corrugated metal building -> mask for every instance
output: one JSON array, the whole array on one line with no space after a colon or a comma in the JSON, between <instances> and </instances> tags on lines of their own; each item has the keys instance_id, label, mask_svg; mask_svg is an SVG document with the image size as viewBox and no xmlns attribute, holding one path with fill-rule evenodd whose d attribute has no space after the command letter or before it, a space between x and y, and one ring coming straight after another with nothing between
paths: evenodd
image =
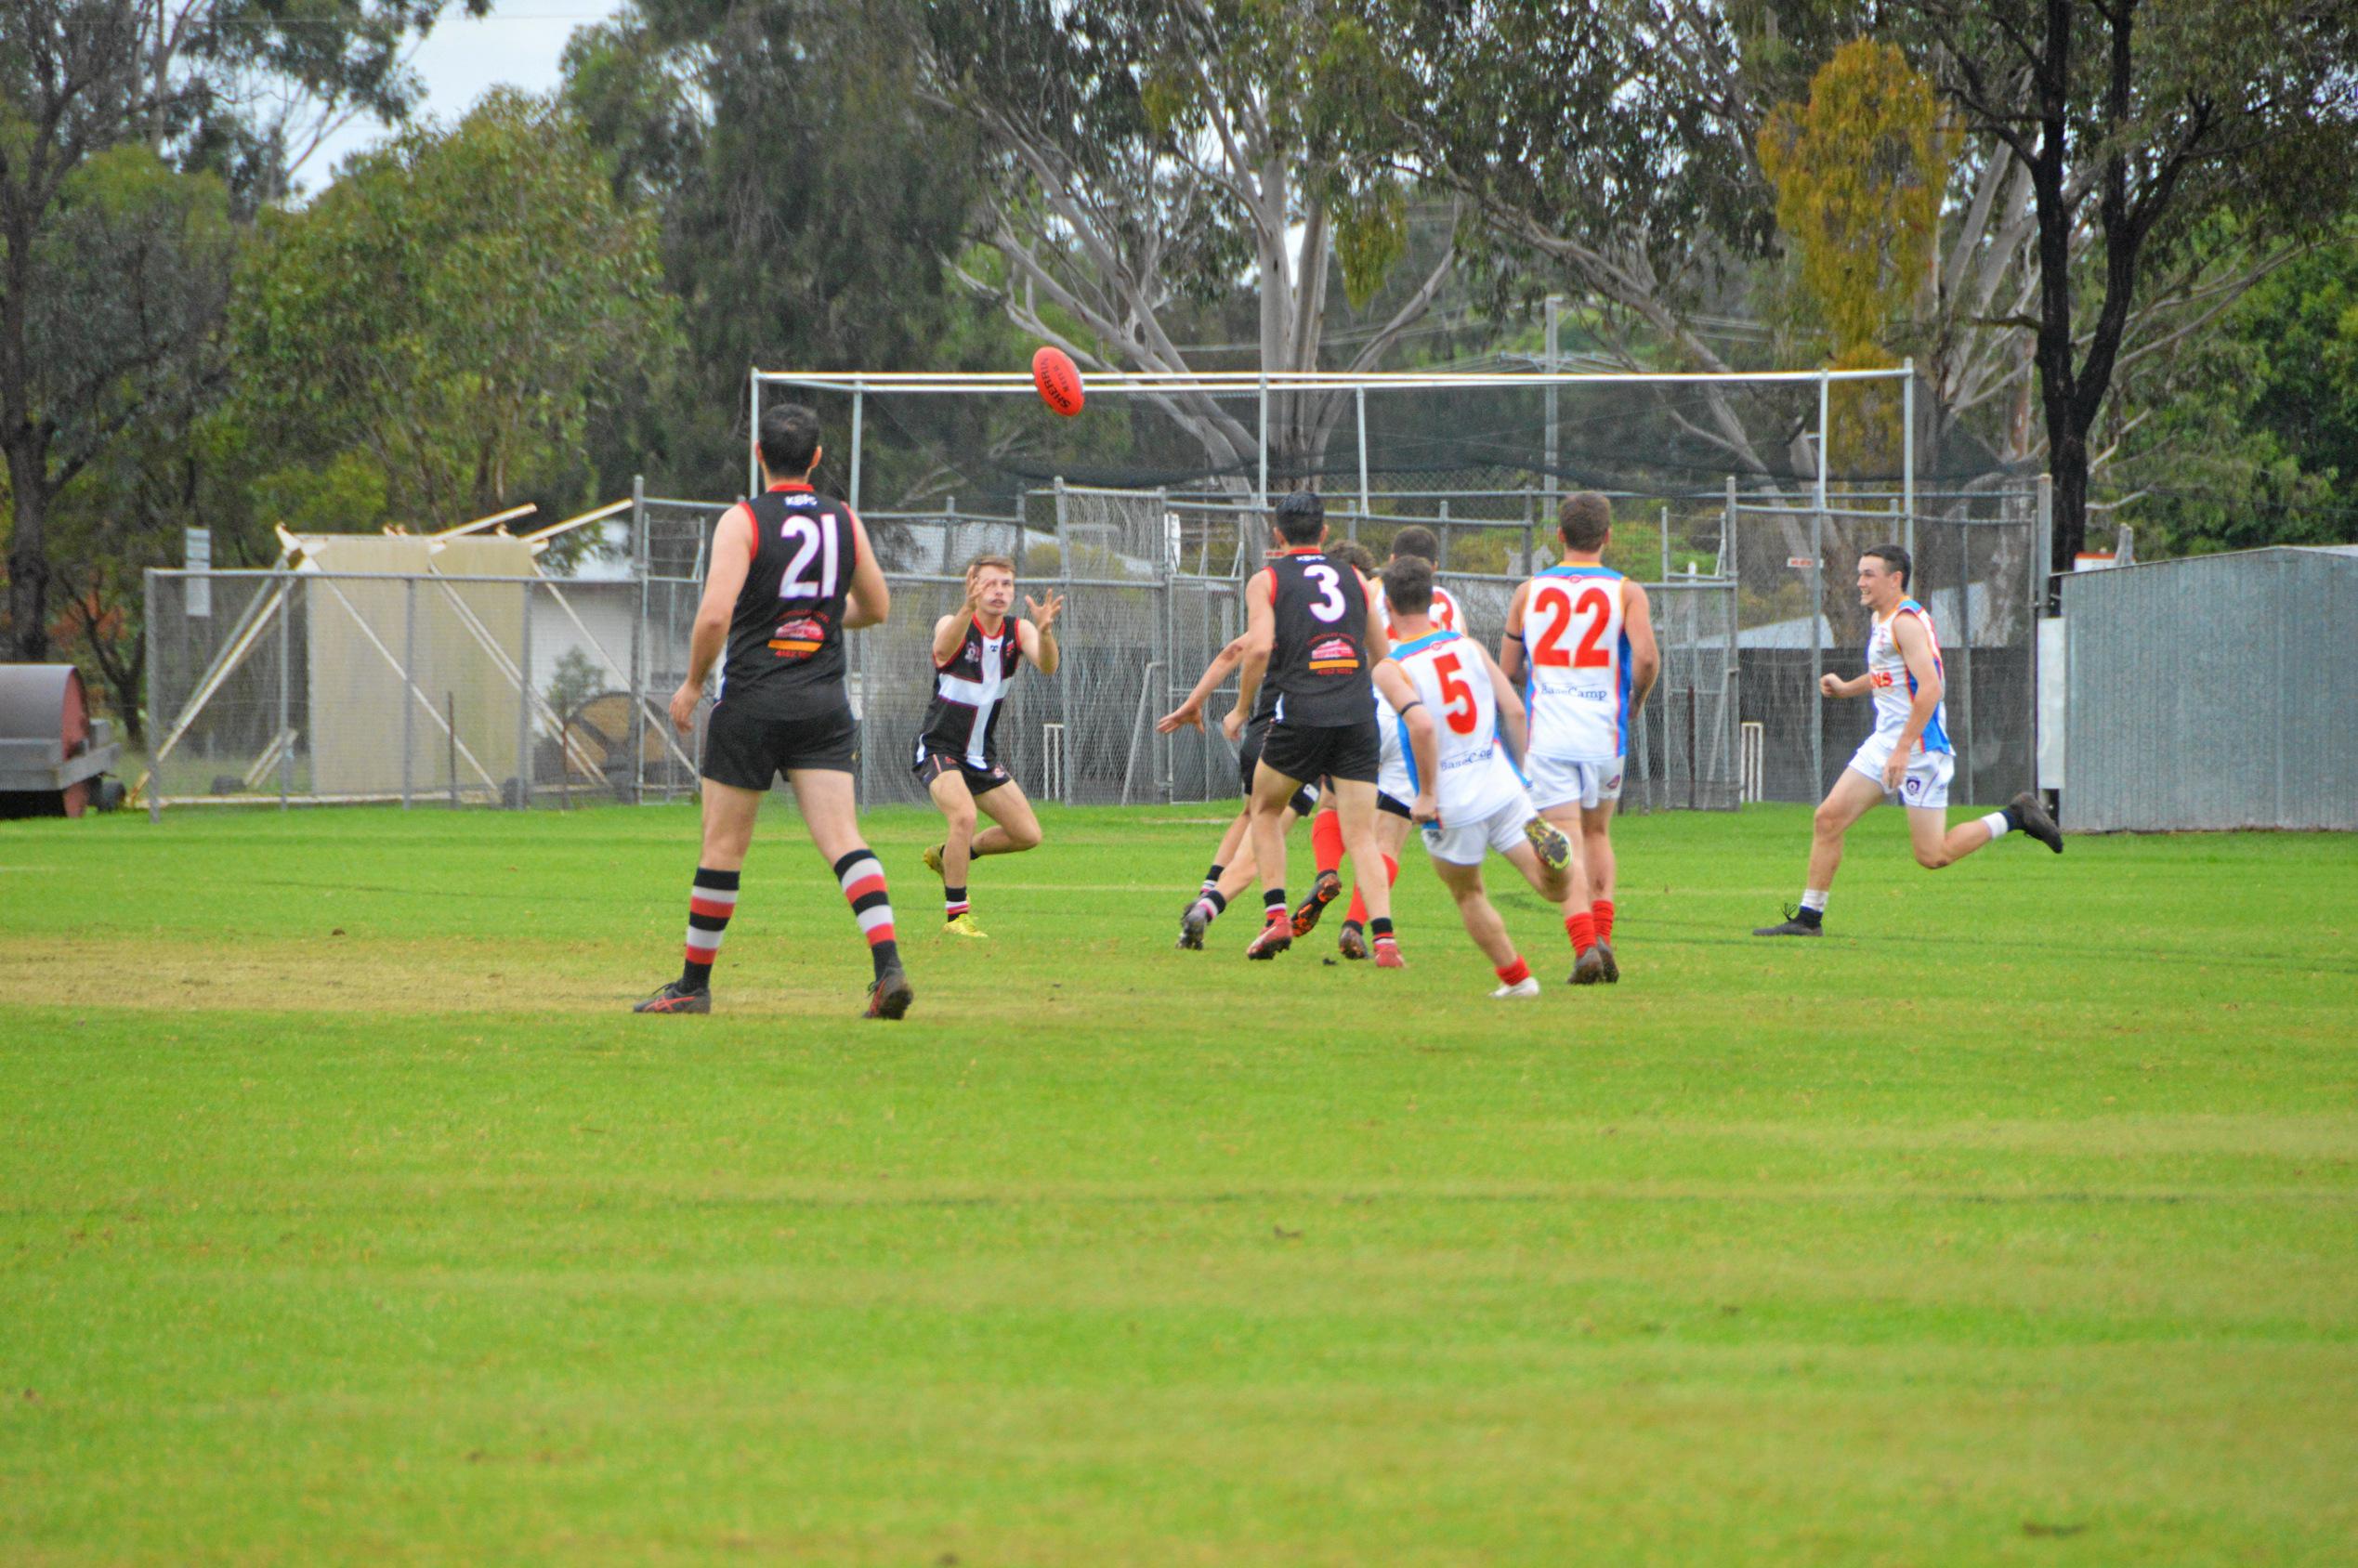
<instances>
[{"instance_id":1,"label":"corrugated metal building","mask_svg":"<svg viewBox=\"0 0 2358 1568\"><path fill-rule=\"evenodd\" d=\"M2358 830L2358 547L2280 547L2080 573L2063 582L2067 666L2063 825L2069 830L2176 830L2260 828Z\"/></svg>"}]
</instances>

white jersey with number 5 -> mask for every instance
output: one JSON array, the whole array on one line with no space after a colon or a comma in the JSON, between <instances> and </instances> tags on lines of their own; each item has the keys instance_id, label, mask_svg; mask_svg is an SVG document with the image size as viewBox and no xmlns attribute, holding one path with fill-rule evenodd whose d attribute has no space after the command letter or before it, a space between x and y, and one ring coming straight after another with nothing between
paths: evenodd
<instances>
[{"instance_id":1,"label":"white jersey with number 5","mask_svg":"<svg viewBox=\"0 0 2358 1568\"><path fill-rule=\"evenodd\" d=\"M1601 566L1557 566L1531 580L1524 608L1523 635L1528 668L1527 699L1530 755L1563 761L1605 763L1625 756L1631 691L1630 647L1624 626L1622 574Z\"/></svg>"},{"instance_id":2,"label":"white jersey with number 5","mask_svg":"<svg viewBox=\"0 0 2358 1568\"><path fill-rule=\"evenodd\" d=\"M1474 822L1503 809L1523 791L1523 784L1498 742L1495 697L1490 675L1479 648L1454 632L1436 631L1397 648L1393 653L1434 720L1440 779L1432 787L1444 821ZM1403 719L1395 718L1413 789L1422 789Z\"/></svg>"}]
</instances>

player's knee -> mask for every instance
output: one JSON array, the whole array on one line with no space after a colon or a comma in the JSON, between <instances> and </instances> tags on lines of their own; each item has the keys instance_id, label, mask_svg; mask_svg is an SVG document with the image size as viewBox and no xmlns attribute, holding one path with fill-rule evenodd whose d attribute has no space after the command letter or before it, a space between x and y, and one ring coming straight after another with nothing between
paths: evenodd
<instances>
[{"instance_id":1,"label":"player's knee","mask_svg":"<svg viewBox=\"0 0 2358 1568\"><path fill-rule=\"evenodd\" d=\"M1915 857L1919 866L1929 870L1935 870L1943 869L1952 863L1952 856L1948 854L1945 845L1919 845L1914 846Z\"/></svg>"},{"instance_id":2,"label":"player's knee","mask_svg":"<svg viewBox=\"0 0 2358 1568\"><path fill-rule=\"evenodd\" d=\"M1042 832L1035 821L1004 826L1002 830L1008 838L1013 848L1019 850L1028 850L1036 847L1042 842Z\"/></svg>"},{"instance_id":3,"label":"player's knee","mask_svg":"<svg viewBox=\"0 0 2358 1568\"><path fill-rule=\"evenodd\" d=\"M971 807L953 807L945 808L944 813L948 827L953 833L963 836L972 836L977 820L976 812Z\"/></svg>"},{"instance_id":4,"label":"player's knee","mask_svg":"<svg viewBox=\"0 0 2358 1568\"><path fill-rule=\"evenodd\" d=\"M1841 837L1845 826L1840 815L1828 802L1817 807L1813 817L1814 830L1820 838Z\"/></svg>"}]
</instances>

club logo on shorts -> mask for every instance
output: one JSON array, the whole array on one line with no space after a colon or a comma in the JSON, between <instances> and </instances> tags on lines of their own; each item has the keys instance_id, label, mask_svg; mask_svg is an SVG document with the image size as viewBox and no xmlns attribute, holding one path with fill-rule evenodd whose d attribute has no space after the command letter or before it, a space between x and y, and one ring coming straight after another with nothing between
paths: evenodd
<instances>
[{"instance_id":1,"label":"club logo on shorts","mask_svg":"<svg viewBox=\"0 0 2358 1568\"><path fill-rule=\"evenodd\" d=\"M1923 786L1924 780L1912 777L1906 779L1904 786L1904 792L1912 796L1919 793Z\"/></svg>"}]
</instances>

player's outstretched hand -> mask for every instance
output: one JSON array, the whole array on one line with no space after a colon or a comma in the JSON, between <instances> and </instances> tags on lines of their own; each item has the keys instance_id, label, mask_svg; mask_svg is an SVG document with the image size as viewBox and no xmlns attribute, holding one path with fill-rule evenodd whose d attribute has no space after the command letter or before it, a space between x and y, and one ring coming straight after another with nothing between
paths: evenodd
<instances>
[{"instance_id":1,"label":"player's outstretched hand","mask_svg":"<svg viewBox=\"0 0 2358 1568\"><path fill-rule=\"evenodd\" d=\"M1223 734L1232 746L1239 742L1249 716L1243 707L1235 707L1222 720Z\"/></svg>"},{"instance_id":2,"label":"player's outstretched hand","mask_svg":"<svg viewBox=\"0 0 2358 1568\"><path fill-rule=\"evenodd\" d=\"M1033 622L1037 631L1044 633L1049 631L1064 607L1064 597L1052 590L1047 593L1044 603L1036 601L1027 596L1025 602L1028 617Z\"/></svg>"},{"instance_id":3,"label":"player's outstretched hand","mask_svg":"<svg viewBox=\"0 0 2358 1568\"><path fill-rule=\"evenodd\" d=\"M701 687L684 683L675 692L669 704L669 714L678 734L684 738L691 734L695 710L702 696Z\"/></svg>"},{"instance_id":4,"label":"player's outstretched hand","mask_svg":"<svg viewBox=\"0 0 2358 1568\"><path fill-rule=\"evenodd\" d=\"M1171 734L1181 728L1191 726L1202 731L1204 726L1199 702L1189 702L1157 720L1156 730L1158 734Z\"/></svg>"},{"instance_id":5,"label":"player's outstretched hand","mask_svg":"<svg viewBox=\"0 0 2358 1568\"><path fill-rule=\"evenodd\" d=\"M1825 697L1837 698L1841 696L1842 678L1834 673L1828 672L1822 674L1819 682L1821 692Z\"/></svg>"}]
</instances>

